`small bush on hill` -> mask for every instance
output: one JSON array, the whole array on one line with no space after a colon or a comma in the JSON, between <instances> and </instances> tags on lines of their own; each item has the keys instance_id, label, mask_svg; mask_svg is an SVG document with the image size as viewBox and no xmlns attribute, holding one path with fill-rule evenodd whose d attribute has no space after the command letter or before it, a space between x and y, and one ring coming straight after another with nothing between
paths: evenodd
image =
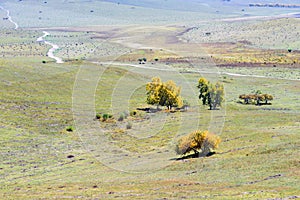
<instances>
[{"instance_id":1,"label":"small bush on hill","mask_svg":"<svg viewBox=\"0 0 300 200\"><path fill-rule=\"evenodd\" d=\"M203 131L197 130L193 132L180 138L176 146L176 153L182 155L187 154L193 151L195 154L199 154L201 150L201 155L204 156L209 155L207 154L211 153L212 149L216 149L221 141L220 137L212 133L207 132L209 131Z\"/></svg>"},{"instance_id":2,"label":"small bush on hill","mask_svg":"<svg viewBox=\"0 0 300 200\"><path fill-rule=\"evenodd\" d=\"M101 119L101 114L99 113L96 114L96 119Z\"/></svg>"},{"instance_id":3,"label":"small bush on hill","mask_svg":"<svg viewBox=\"0 0 300 200\"><path fill-rule=\"evenodd\" d=\"M109 119L113 118L113 115L105 113L105 114L102 115L102 116L103 121L107 121L105 120Z\"/></svg>"},{"instance_id":4,"label":"small bush on hill","mask_svg":"<svg viewBox=\"0 0 300 200\"><path fill-rule=\"evenodd\" d=\"M126 129L131 129L132 127L132 123L128 122L126 126Z\"/></svg>"},{"instance_id":5,"label":"small bush on hill","mask_svg":"<svg viewBox=\"0 0 300 200\"><path fill-rule=\"evenodd\" d=\"M75 131L74 130L74 127L72 126L68 126L67 128L66 126L66 131L71 132Z\"/></svg>"}]
</instances>

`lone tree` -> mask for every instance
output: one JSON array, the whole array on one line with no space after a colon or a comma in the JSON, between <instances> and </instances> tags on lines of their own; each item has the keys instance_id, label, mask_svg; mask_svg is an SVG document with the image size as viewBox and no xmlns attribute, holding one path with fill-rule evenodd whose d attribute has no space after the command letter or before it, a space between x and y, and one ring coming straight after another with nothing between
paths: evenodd
<instances>
[{"instance_id":1,"label":"lone tree","mask_svg":"<svg viewBox=\"0 0 300 200\"><path fill-rule=\"evenodd\" d=\"M218 82L215 84L210 83L208 80L202 77L201 77L198 82L199 94L199 99L201 99L203 104L204 105L208 105L210 110L214 110L218 107L221 107L224 100L224 86L219 82Z\"/></svg>"},{"instance_id":2,"label":"lone tree","mask_svg":"<svg viewBox=\"0 0 300 200\"><path fill-rule=\"evenodd\" d=\"M207 132L209 131L203 131L197 130L193 132L180 138L176 146L176 153L182 155L187 154L193 151L195 155L199 155L204 156L208 155L212 150L217 148L221 141L220 137L212 133ZM201 150L201 155L200 153Z\"/></svg>"},{"instance_id":3,"label":"lone tree","mask_svg":"<svg viewBox=\"0 0 300 200\"><path fill-rule=\"evenodd\" d=\"M147 103L153 105L162 106L166 106L169 110L173 108L174 107L180 107L184 104L183 103L181 96L180 97L181 88L176 86L177 85L173 82L175 81L170 80L166 82L162 82L160 78L158 77L154 77L153 79L152 77L152 82L147 83L146 87L147 95Z\"/></svg>"}]
</instances>

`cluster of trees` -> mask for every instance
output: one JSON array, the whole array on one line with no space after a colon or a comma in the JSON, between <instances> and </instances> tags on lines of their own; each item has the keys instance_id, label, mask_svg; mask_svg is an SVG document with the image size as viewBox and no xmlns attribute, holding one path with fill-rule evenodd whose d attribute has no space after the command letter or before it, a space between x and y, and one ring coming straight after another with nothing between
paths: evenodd
<instances>
[{"instance_id":1,"label":"cluster of trees","mask_svg":"<svg viewBox=\"0 0 300 200\"><path fill-rule=\"evenodd\" d=\"M170 80L166 82L162 82L159 77L154 77L151 82L147 83L146 87L147 95L147 103L153 105L162 106L166 106L169 110L175 107L182 107L184 102L180 96L181 88L175 85L174 81ZM213 149L217 148L221 141L220 137L212 133L205 131L196 130L188 135L181 137L176 146L176 153L183 155L193 152L197 155L207 156ZM224 87L221 83L217 82L216 84L211 83L203 77L198 80L199 97L202 101L203 105L208 105L210 110L213 110L222 105L222 103L224 100Z\"/></svg>"},{"instance_id":2,"label":"cluster of trees","mask_svg":"<svg viewBox=\"0 0 300 200\"><path fill-rule=\"evenodd\" d=\"M199 95L199 99L201 99L203 104L204 105L208 105L210 110L214 110L218 107L222 106L222 102L224 101L224 85L219 82L218 82L215 84L211 83L206 79L202 77L198 80Z\"/></svg>"},{"instance_id":3,"label":"cluster of trees","mask_svg":"<svg viewBox=\"0 0 300 200\"><path fill-rule=\"evenodd\" d=\"M179 154L183 155L192 152L196 155L200 155L205 156L209 154L212 150L217 148L221 141L220 137L214 134L207 131L203 131L197 130L189 134L184 136L179 139L175 149L177 154Z\"/></svg>"},{"instance_id":4,"label":"cluster of trees","mask_svg":"<svg viewBox=\"0 0 300 200\"><path fill-rule=\"evenodd\" d=\"M166 106L169 110L175 107L182 107L184 103L181 96L180 97L181 88L175 85L174 81L170 80L166 82L162 82L159 77L154 77L151 82L146 85L147 97L147 103L153 105L162 106ZM208 105L210 110L214 110L218 107L221 107L224 100L224 86L219 81L215 84L211 83L205 78L201 77L198 81L199 95L199 99L202 100L203 105Z\"/></svg>"},{"instance_id":5,"label":"cluster of trees","mask_svg":"<svg viewBox=\"0 0 300 200\"><path fill-rule=\"evenodd\" d=\"M273 100L273 96L269 94L263 94L259 91L258 91L254 94L245 94L239 95L239 98L243 100L245 104L255 103L257 105L268 104L268 100L269 101ZM263 102L265 103L262 103Z\"/></svg>"},{"instance_id":6,"label":"cluster of trees","mask_svg":"<svg viewBox=\"0 0 300 200\"><path fill-rule=\"evenodd\" d=\"M153 105L162 106L166 106L169 110L173 108L174 107L182 107L183 105L183 101L181 95L180 97L181 88L177 86L174 82L175 81L170 80L166 82L162 82L160 78L158 77L154 77L151 82L147 83L146 87L147 95L147 103Z\"/></svg>"}]
</instances>

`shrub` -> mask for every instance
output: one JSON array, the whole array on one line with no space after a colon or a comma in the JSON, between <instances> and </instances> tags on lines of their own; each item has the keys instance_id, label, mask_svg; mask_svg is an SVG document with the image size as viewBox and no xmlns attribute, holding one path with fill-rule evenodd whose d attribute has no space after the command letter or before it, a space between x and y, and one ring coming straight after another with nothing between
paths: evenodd
<instances>
[{"instance_id":1,"label":"shrub","mask_svg":"<svg viewBox=\"0 0 300 200\"><path fill-rule=\"evenodd\" d=\"M74 127L72 126L68 126L67 128L66 126L66 131L71 132L75 131L74 130Z\"/></svg>"},{"instance_id":2,"label":"shrub","mask_svg":"<svg viewBox=\"0 0 300 200\"><path fill-rule=\"evenodd\" d=\"M121 113L118 119L118 121L122 121L126 118L125 117L124 113Z\"/></svg>"},{"instance_id":3,"label":"shrub","mask_svg":"<svg viewBox=\"0 0 300 200\"><path fill-rule=\"evenodd\" d=\"M101 119L101 114L99 113L96 114L96 119Z\"/></svg>"},{"instance_id":4,"label":"shrub","mask_svg":"<svg viewBox=\"0 0 300 200\"><path fill-rule=\"evenodd\" d=\"M126 126L126 129L131 129L132 127L132 123L128 122Z\"/></svg>"},{"instance_id":5,"label":"shrub","mask_svg":"<svg viewBox=\"0 0 300 200\"><path fill-rule=\"evenodd\" d=\"M135 110L130 112L130 116L136 116L137 115L137 111Z\"/></svg>"},{"instance_id":6,"label":"shrub","mask_svg":"<svg viewBox=\"0 0 300 200\"><path fill-rule=\"evenodd\" d=\"M105 114L102 115L103 122L104 121L106 121L108 119L113 118L113 115L105 113Z\"/></svg>"},{"instance_id":7,"label":"shrub","mask_svg":"<svg viewBox=\"0 0 300 200\"><path fill-rule=\"evenodd\" d=\"M128 115L128 112L124 111L125 112L121 113L118 119L118 121L124 121L122 120L127 119Z\"/></svg>"},{"instance_id":8,"label":"shrub","mask_svg":"<svg viewBox=\"0 0 300 200\"><path fill-rule=\"evenodd\" d=\"M204 156L208 155L211 151L212 149L216 149L221 141L220 137L212 133L207 132L209 131L203 131L197 130L185 136L184 136L179 139L175 149L177 154L179 154L183 155L192 152L190 151L194 151L195 154L199 154L199 150L201 150L201 154Z\"/></svg>"},{"instance_id":9,"label":"shrub","mask_svg":"<svg viewBox=\"0 0 300 200\"><path fill-rule=\"evenodd\" d=\"M108 114L103 114L102 117L102 118L105 122L108 118Z\"/></svg>"}]
</instances>

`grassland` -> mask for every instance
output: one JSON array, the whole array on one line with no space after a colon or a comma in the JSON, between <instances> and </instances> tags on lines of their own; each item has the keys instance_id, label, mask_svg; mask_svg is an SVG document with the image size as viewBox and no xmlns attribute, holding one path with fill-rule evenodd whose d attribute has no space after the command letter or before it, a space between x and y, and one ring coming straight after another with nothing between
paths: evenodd
<instances>
[{"instance_id":1,"label":"grassland","mask_svg":"<svg viewBox=\"0 0 300 200\"><path fill-rule=\"evenodd\" d=\"M273 21L221 22L194 24L192 30L181 25L155 26L151 24L133 25L125 18L129 26L79 26L84 20L79 23L51 20L47 21L48 28L35 28L45 26L46 12L57 9L57 5L49 1L50 7L43 4L34 5L32 15L43 18L35 27L15 31L5 22L0 23L6 29L1 29L0 44L1 48L0 67L0 199L188 199L277 199L300 198L299 184L300 168L299 158L300 96L299 83L300 71L299 66L298 19L278 19ZM160 76L164 81L172 79L182 87L182 96L191 103L188 112L169 112L164 110L154 113L140 111L119 122L119 116L148 106L145 102L145 85L154 76ZM174 150L174 144L179 136L199 128L207 129L220 135L222 142L214 155L209 157L178 160ZM220 110L210 111L198 101L197 81L201 75L212 81L220 81L225 85L226 102ZM272 105L257 106L238 104L240 94L253 92L257 90L274 95ZM46 39L62 47L55 54L67 61L61 65L46 57L49 46L35 41L42 35L41 30L46 30L51 34ZM31 14L21 12L22 7L16 6L17 2L6 2L6 6L17 9L23 27L30 26L20 16ZM104 122L94 119L97 113L114 115L110 121ZM87 4L82 9L91 15L91 6L98 5L96 1ZM77 27L54 27L59 23L67 25L77 25ZM139 64L138 58L147 58L146 64ZM229 31L230 38L221 31L224 27ZM65 130L68 126L76 128L72 133ZM278 27L276 34L271 34L273 26ZM62 3L61 9L67 7L72 3ZM23 1L24 7L29 6L31 1ZM199 37L207 32L211 32L211 36ZM101 18L95 18L93 23L97 24ZM132 6L121 5L123 10ZM126 127L128 123L132 125L130 129ZM196 17L194 13L186 15ZM289 53L286 48L293 48ZM68 13L77 10L72 8Z\"/></svg>"},{"instance_id":2,"label":"grassland","mask_svg":"<svg viewBox=\"0 0 300 200\"><path fill-rule=\"evenodd\" d=\"M284 198L298 194L299 156L297 149L299 145L299 107L299 98L298 82L272 79L229 77L230 83L225 83L226 89L226 119L221 137L223 141L215 156L207 158L195 159L183 161L169 161L178 156L170 157L167 161L169 165L162 169L140 173L128 173L117 170L111 169L110 165L104 166L101 158L84 148L86 141L82 141L76 133L69 133L62 130L68 125L72 125L71 98L73 82L77 68L73 66L74 71L67 71L72 66L64 64L62 68L49 67L55 75L46 79L35 73L31 81L25 82L21 79L10 87L2 86L1 106L2 110L1 131L3 136L1 142L2 161L1 166L1 194L4 199L60 198L73 198L140 199L167 198L172 199L185 198L248 199ZM110 133L114 141L123 149L137 151L136 147L142 147L142 151L138 151L142 157L146 152L158 149L177 134L176 127L180 126L173 121L170 126L166 123L162 132L149 139L138 140L138 144L127 131ZM101 78L96 95L98 111L109 111L110 105L103 102L110 99L101 98L103 93L109 97L115 86L115 80L123 76L126 71L117 67L107 68ZM275 98L273 105L268 107L246 106L236 103L238 94L258 88L266 92L274 94ZM143 105L142 91L137 91L132 100L137 107ZM196 123L198 113L192 109L188 113L190 123ZM192 85L198 78L199 74L189 74L183 74ZM201 116L207 118L204 114L210 115L206 109L201 106ZM137 75L127 77L133 81L137 80ZM15 66L5 63L12 70L16 70ZM70 154L75 157L69 159ZM11 78L18 79L10 74ZM57 91L57 86L62 89Z\"/></svg>"}]
</instances>

